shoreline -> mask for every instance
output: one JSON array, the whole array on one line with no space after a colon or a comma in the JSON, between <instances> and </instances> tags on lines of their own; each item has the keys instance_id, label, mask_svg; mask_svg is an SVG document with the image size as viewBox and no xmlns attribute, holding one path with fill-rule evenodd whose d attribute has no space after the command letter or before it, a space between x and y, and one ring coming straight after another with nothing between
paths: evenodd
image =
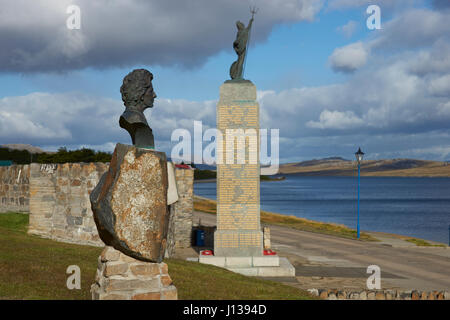
<instances>
[{"instance_id":1,"label":"shoreline","mask_svg":"<svg viewBox=\"0 0 450 320\"><path fill-rule=\"evenodd\" d=\"M353 239L359 241L354 237L349 237L349 234L356 234L356 230L341 224L316 221L285 214L265 211L261 210L261 224L263 223L290 227L301 230L338 236ZM361 237L360 241L374 241L389 245L395 246L424 247L428 248L441 247L450 248L446 243L398 234L377 231L361 230ZM217 204L216 200L194 194L194 210L216 215L215 209L213 213L211 207L204 211L195 208L195 204L202 201L207 203L211 206ZM294 226L296 222L304 224L310 224L310 227L301 228ZM326 232L326 226L330 226L335 227L334 232ZM263 221L263 215L267 216L265 220L274 220L274 224L269 221Z\"/></svg>"}]
</instances>

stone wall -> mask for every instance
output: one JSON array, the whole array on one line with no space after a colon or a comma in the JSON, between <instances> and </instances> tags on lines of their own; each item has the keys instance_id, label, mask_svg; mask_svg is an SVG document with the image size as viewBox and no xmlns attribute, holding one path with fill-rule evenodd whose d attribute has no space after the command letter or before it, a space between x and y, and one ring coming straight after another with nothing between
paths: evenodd
<instances>
[{"instance_id":1,"label":"stone wall","mask_svg":"<svg viewBox=\"0 0 450 320\"><path fill-rule=\"evenodd\" d=\"M29 233L60 241L99 246L104 246L103 242L99 239L91 208L89 197L90 193L97 184L101 176L110 167L107 163L38 164L34 163L30 165L16 165L5 167L0 167L0 212L6 212L10 211L30 213ZM175 173L179 198L177 202L170 206L171 214L167 251L167 256L174 253L176 248L191 247L193 204L193 170L176 168Z\"/></svg>"},{"instance_id":2,"label":"stone wall","mask_svg":"<svg viewBox=\"0 0 450 320\"><path fill-rule=\"evenodd\" d=\"M191 247L193 210L193 189L194 169L175 168L175 175L179 200L170 206L170 218L167 245L166 257L172 256L175 252L177 248L186 248Z\"/></svg>"},{"instance_id":3,"label":"stone wall","mask_svg":"<svg viewBox=\"0 0 450 320\"><path fill-rule=\"evenodd\" d=\"M89 195L98 182L103 173L108 169L108 164L102 163L68 163L64 164L31 164L30 177L30 214L29 233L60 241L102 246L103 242L99 238L91 209Z\"/></svg>"},{"instance_id":4,"label":"stone wall","mask_svg":"<svg viewBox=\"0 0 450 320\"><path fill-rule=\"evenodd\" d=\"M29 189L30 165L14 165L10 166L0 167L0 212L6 212L10 211L17 212L29 212Z\"/></svg>"},{"instance_id":5,"label":"stone wall","mask_svg":"<svg viewBox=\"0 0 450 320\"><path fill-rule=\"evenodd\" d=\"M330 289L309 289L308 292L323 299L330 300L450 300L450 292L446 291L429 291L407 290L356 290L348 289L344 290Z\"/></svg>"}]
</instances>

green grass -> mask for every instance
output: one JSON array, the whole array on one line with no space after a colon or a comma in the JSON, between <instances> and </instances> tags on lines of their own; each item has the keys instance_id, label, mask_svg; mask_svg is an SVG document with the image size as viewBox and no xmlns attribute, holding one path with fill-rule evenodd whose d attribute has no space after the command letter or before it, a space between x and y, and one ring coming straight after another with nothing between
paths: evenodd
<instances>
[{"instance_id":1,"label":"green grass","mask_svg":"<svg viewBox=\"0 0 450 320\"><path fill-rule=\"evenodd\" d=\"M16 213L0 214L0 299L91 299L90 286L94 281L98 257L103 248L63 243L26 234L28 222L28 215ZM315 299L306 292L293 287L274 282L243 276L218 267L174 259L167 259L170 275L178 291L179 299L207 300L212 299ZM69 290L66 286L67 277L66 270L69 265L79 265L81 272L81 290Z\"/></svg>"},{"instance_id":2,"label":"green grass","mask_svg":"<svg viewBox=\"0 0 450 320\"><path fill-rule=\"evenodd\" d=\"M413 238L409 238L404 240L415 244L418 246L435 247L446 247L446 245L442 244L431 244L428 242L422 239Z\"/></svg>"},{"instance_id":3,"label":"green grass","mask_svg":"<svg viewBox=\"0 0 450 320\"><path fill-rule=\"evenodd\" d=\"M198 263L172 259L167 259L166 263L169 265L169 273L172 278L174 283L178 290L179 299L209 300L212 299L219 300L224 299L229 300L258 299L281 300L294 300L317 299L310 295L306 292L293 287L287 286L280 283L245 276L217 267Z\"/></svg>"},{"instance_id":4,"label":"green grass","mask_svg":"<svg viewBox=\"0 0 450 320\"><path fill-rule=\"evenodd\" d=\"M8 213L0 215L0 299L90 299L89 289L95 276L96 268L96 261L102 249L97 247L75 245L62 243L25 234L28 223L28 214ZM67 277L66 270L69 265L79 265L81 272L81 290L69 290L66 286Z\"/></svg>"}]
</instances>

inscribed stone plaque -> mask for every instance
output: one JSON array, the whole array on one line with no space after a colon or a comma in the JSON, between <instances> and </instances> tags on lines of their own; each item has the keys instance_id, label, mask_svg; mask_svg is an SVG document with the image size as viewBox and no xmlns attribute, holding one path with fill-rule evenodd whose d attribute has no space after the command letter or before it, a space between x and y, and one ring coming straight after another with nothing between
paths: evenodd
<instances>
[{"instance_id":1,"label":"inscribed stone plaque","mask_svg":"<svg viewBox=\"0 0 450 320\"><path fill-rule=\"evenodd\" d=\"M262 256L262 233L260 227L260 184L259 145L259 106L256 100L256 87L249 81L243 82L225 82L220 88L220 100L217 106L217 127L223 135L222 152L218 152L217 179L217 230L215 234L214 252L216 256Z\"/></svg>"}]
</instances>

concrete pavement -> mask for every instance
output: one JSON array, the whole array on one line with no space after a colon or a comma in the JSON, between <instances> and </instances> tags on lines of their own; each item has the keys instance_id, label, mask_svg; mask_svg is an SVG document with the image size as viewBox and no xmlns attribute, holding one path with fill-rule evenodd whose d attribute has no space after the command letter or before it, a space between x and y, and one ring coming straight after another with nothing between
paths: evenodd
<instances>
[{"instance_id":1,"label":"concrete pavement","mask_svg":"<svg viewBox=\"0 0 450 320\"><path fill-rule=\"evenodd\" d=\"M296 268L296 283L286 279L287 283L304 289L313 288L366 288L366 281L369 276L366 272L368 265L378 265L381 270L381 285L382 289L450 290L450 249L437 247L419 247L395 237L391 237L387 234L379 234L380 243L366 242L309 232L296 230L291 228L270 225L272 247L281 256L287 257ZM215 225L216 219L215 215L199 212L194 212L194 223L200 218L202 225ZM372 234L377 238L377 233Z\"/></svg>"}]
</instances>

